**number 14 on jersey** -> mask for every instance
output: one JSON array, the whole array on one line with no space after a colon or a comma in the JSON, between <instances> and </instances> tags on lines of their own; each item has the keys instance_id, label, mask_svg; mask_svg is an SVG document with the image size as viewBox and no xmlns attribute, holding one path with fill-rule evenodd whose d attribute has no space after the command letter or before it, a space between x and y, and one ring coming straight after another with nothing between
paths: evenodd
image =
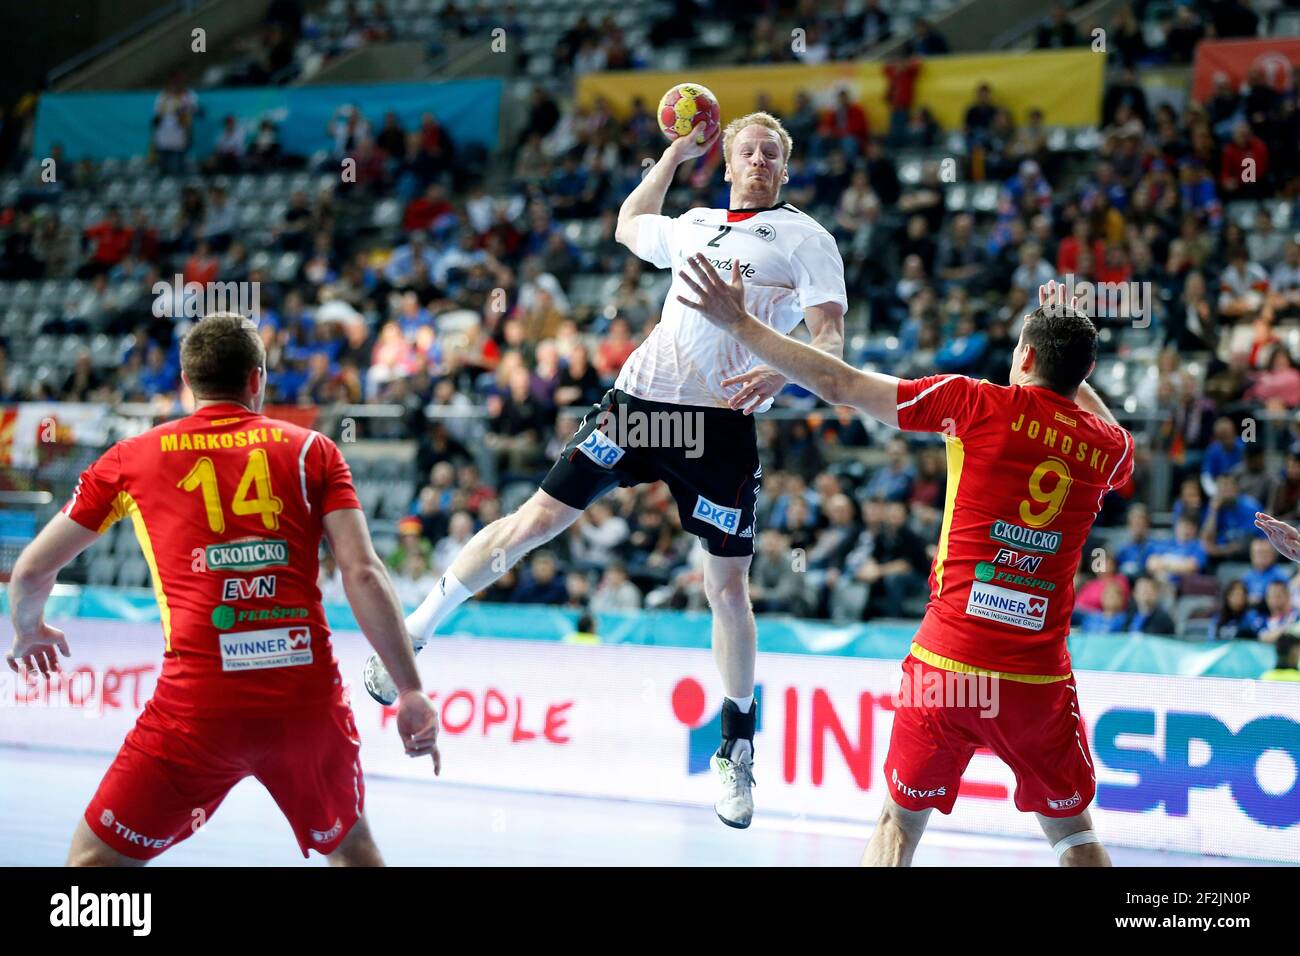
<instances>
[{"instance_id":1,"label":"number 14 on jersey","mask_svg":"<svg viewBox=\"0 0 1300 956\"><path fill-rule=\"evenodd\" d=\"M230 505L235 516L260 515L263 527L267 530L279 530L279 515L283 509L283 503L272 491L268 459L265 449L253 449L249 454L247 463ZM200 490L210 529L215 533L224 533L226 529L225 512L220 497L215 465L210 457L205 456L198 459L192 468L178 484L185 492Z\"/></svg>"}]
</instances>

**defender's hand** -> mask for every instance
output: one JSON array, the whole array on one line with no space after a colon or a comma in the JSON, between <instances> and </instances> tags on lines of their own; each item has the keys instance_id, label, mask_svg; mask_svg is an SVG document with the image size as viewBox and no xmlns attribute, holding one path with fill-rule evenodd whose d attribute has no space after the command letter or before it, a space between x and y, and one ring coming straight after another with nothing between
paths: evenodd
<instances>
[{"instance_id":1,"label":"defender's hand","mask_svg":"<svg viewBox=\"0 0 1300 956\"><path fill-rule=\"evenodd\" d=\"M714 324L724 328L738 325L748 314L745 308L743 282L740 275L740 264L738 258L734 258L730 285L724 281L713 266L703 254L696 254L687 260L694 277L684 269L677 274L697 297L698 301L692 301L680 295L676 297L680 303L701 313Z\"/></svg>"},{"instance_id":2,"label":"defender's hand","mask_svg":"<svg viewBox=\"0 0 1300 956\"><path fill-rule=\"evenodd\" d=\"M767 400L778 394L787 382L785 377L769 366L759 365L739 375L725 379L720 383L725 389L734 385L742 386L739 392L729 398L728 403L733 410L743 410L745 415L750 415Z\"/></svg>"},{"instance_id":3,"label":"defender's hand","mask_svg":"<svg viewBox=\"0 0 1300 956\"><path fill-rule=\"evenodd\" d=\"M1040 306L1051 308L1063 307L1066 291L1066 285L1057 283L1054 279L1039 287L1039 298ZM1073 311L1078 311L1078 296L1071 296L1069 306Z\"/></svg>"},{"instance_id":4,"label":"defender's hand","mask_svg":"<svg viewBox=\"0 0 1300 956\"><path fill-rule=\"evenodd\" d=\"M15 633L12 649L6 654L6 661L11 670L17 673L23 673L23 669L28 671L35 670L47 677L61 671L56 650L65 657L70 657L70 652L64 633L60 630L42 622L36 631L27 635Z\"/></svg>"},{"instance_id":5,"label":"defender's hand","mask_svg":"<svg viewBox=\"0 0 1300 956\"><path fill-rule=\"evenodd\" d=\"M398 731L408 755L412 757L432 756L435 774L440 775L441 757L437 742L439 727L438 714L429 698L421 691L412 690L402 694L399 700Z\"/></svg>"},{"instance_id":6,"label":"defender's hand","mask_svg":"<svg viewBox=\"0 0 1300 956\"><path fill-rule=\"evenodd\" d=\"M1257 512L1255 516L1255 526L1265 532L1270 542L1280 554L1294 562L1300 562L1300 531L1281 521L1263 512Z\"/></svg>"}]
</instances>

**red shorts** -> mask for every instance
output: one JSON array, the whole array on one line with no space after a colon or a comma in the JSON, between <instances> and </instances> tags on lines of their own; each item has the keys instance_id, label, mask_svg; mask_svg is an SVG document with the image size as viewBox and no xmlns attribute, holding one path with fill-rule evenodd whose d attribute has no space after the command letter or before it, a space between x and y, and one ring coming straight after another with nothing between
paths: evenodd
<instances>
[{"instance_id":1,"label":"red shorts","mask_svg":"<svg viewBox=\"0 0 1300 956\"><path fill-rule=\"evenodd\" d=\"M126 739L86 811L85 820L94 833L117 853L147 861L198 831L239 781L251 775L265 786L291 824L305 857L312 848L326 855L336 848L363 814L364 785L359 758L360 742L349 705L344 699L275 717L172 717L150 701Z\"/></svg>"},{"instance_id":2,"label":"red shorts","mask_svg":"<svg viewBox=\"0 0 1300 956\"><path fill-rule=\"evenodd\" d=\"M904 679L895 710L890 746L884 770L893 801L908 810L935 808L946 814L952 811L961 778L977 747L986 747L1013 769L1017 782L1014 798L1018 810L1054 817L1076 816L1090 804L1095 793L1095 776L1084 727L1081 723L1073 677L1050 683L1026 683L1003 678L958 673L939 668L909 655L903 663Z\"/></svg>"}]
</instances>

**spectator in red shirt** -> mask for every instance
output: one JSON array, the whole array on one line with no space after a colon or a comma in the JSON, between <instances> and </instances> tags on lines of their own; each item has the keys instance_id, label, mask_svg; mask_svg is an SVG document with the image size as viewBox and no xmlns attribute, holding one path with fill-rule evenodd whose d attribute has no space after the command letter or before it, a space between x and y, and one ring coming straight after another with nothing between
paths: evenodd
<instances>
[{"instance_id":1,"label":"spectator in red shirt","mask_svg":"<svg viewBox=\"0 0 1300 956\"><path fill-rule=\"evenodd\" d=\"M437 220L444 216L454 212L453 205L447 200L445 189L440 185L434 184L429 186L424 194L411 200L405 210L402 223L403 230L409 231L428 231Z\"/></svg>"},{"instance_id":2,"label":"spectator in red shirt","mask_svg":"<svg viewBox=\"0 0 1300 956\"><path fill-rule=\"evenodd\" d=\"M1105 551L1103 559L1104 564L1102 570L1076 590L1075 611L1082 613L1102 611L1102 593L1108 585L1116 585L1122 594L1124 605L1127 606L1131 592L1131 587L1126 577L1118 572L1117 558L1109 551Z\"/></svg>"},{"instance_id":3,"label":"spectator in red shirt","mask_svg":"<svg viewBox=\"0 0 1300 956\"><path fill-rule=\"evenodd\" d=\"M1243 119L1234 125L1232 138L1222 149L1220 185L1226 194L1225 199L1237 199L1254 198L1263 195L1269 169L1269 152L1265 143L1253 133L1249 124Z\"/></svg>"},{"instance_id":4,"label":"spectator in red shirt","mask_svg":"<svg viewBox=\"0 0 1300 956\"><path fill-rule=\"evenodd\" d=\"M1073 221L1071 235L1062 240L1058 248L1056 265L1058 274L1064 275L1078 272L1079 253L1091 250L1093 263L1101 263L1104 258L1103 243L1098 239L1092 238L1090 225L1087 217L1080 215Z\"/></svg>"},{"instance_id":5,"label":"spectator in red shirt","mask_svg":"<svg viewBox=\"0 0 1300 956\"><path fill-rule=\"evenodd\" d=\"M818 131L820 135L835 142L850 157L863 153L869 138L869 129L867 117L860 105L850 99L847 90L840 90L837 96L837 103L835 107L823 113Z\"/></svg>"},{"instance_id":6,"label":"spectator in red shirt","mask_svg":"<svg viewBox=\"0 0 1300 956\"><path fill-rule=\"evenodd\" d=\"M424 149L435 156L440 155L447 145L443 129L432 113L424 113L421 118L421 124L419 132L421 144Z\"/></svg>"},{"instance_id":7,"label":"spectator in red shirt","mask_svg":"<svg viewBox=\"0 0 1300 956\"><path fill-rule=\"evenodd\" d=\"M1096 277L1099 282L1108 283L1123 283L1129 281L1132 274L1132 268L1125 248L1121 245L1116 244L1107 248L1104 257L1097 263Z\"/></svg>"},{"instance_id":8,"label":"spectator in red shirt","mask_svg":"<svg viewBox=\"0 0 1300 956\"><path fill-rule=\"evenodd\" d=\"M1276 344L1270 358L1267 370L1253 375L1253 382L1245 395L1246 400L1263 404L1270 411L1290 411L1300 406L1300 375L1290 354L1282 344Z\"/></svg>"},{"instance_id":9,"label":"spectator in red shirt","mask_svg":"<svg viewBox=\"0 0 1300 956\"><path fill-rule=\"evenodd\" d=\"M631 335L629 325L626 319L620 316L613 319L610 324L608 336L599 344L596 355L595 366L603 378L611 379L615 377L635 349L637 344Z\"/></svg>"},{"instance_id":10,"label":"spectator in red shirt","mask_svg":"<svg viewBox=\"0 0 1300 956\"><path fill-rule=\"evenodd\" d=\"M900 55L896 55L886 62L883 68L887 83L886 100L890 110L890 122L888 140L889 146L899 146L905 138L915 94L915 86L921 67L920 59L913 57L907 60Z\"/></svg>"},{"instance_id":11,"label":"spectator in red shirt","mask_svg":"<svg viewBox=\"0 0 1300 956\"><path fill-rule=\"evenodd\" d=\"M129 250L134 232L123 223L120 210L117 206L111 206L108 210L106 219L86 229L85 236L93 245L90 261L79 268L77 274L81 278L90 278L107 271L121 260Z\"/></svg>"},{"instance_id":12,"label":"spectator in red shirt","mask_svg":"<svg viewBox=\"0 0 1300 956\"><path fill-rule=\"evenodd\" d=\"M159 238L157 230L150 224L147 214L142 209L136 211L133 220L132 238L130 245L130 249L138 259L147 262L156 262L159 255Z\"/></svg>"},{"instance_id":13,"label":"spectator in red shirt","mask_svg":"<svg viewBox=\"0 0 1300 956\"><path fill-rule=\"evenodd\" d=\"M355 162L355 173L357 186L368 187L372 194L376 196L382 195L388 179L388 172L385 163L386 157L383 151L377 147L373 139L367 136L357 144L352 157Z\"/></svg>"},{"instance_id":14,"label":"spectator in red shirt","mask_svg":"<svg viewBox=\"0 0 1300 956\"><path fill-rule=\"evenodd\" d=\"M186 284L193 282L201 284L206 284L215 281L220 267L220 259L212 254L207 242L201 240L197 245L195 251L186 262L183 273Z\"/></svg>"}]
</instances>

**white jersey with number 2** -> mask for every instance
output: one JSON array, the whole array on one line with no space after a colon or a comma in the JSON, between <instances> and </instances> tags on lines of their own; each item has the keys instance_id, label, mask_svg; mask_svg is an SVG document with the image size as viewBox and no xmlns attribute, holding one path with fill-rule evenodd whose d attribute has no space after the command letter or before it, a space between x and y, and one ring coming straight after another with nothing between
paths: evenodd
<instances>
[{"instance_id":1,"label":"white jersey with number 2","mask_svg":"<svg viewBox=\"0 0 1300 956\"><path fill-rule=\"evenodd\" d=\"M819 223L786 202L768 209L736 211L695 207L678 218L646 214L638 220L637 253L640 258L674 273L658 325L622 366L614 387L647 401L726 408L729 396L739 391L739 385L724 389L720 382L760 364L754 355L696 311L677 302L677 296L696 297L677 275L693 255L701 252L728 282L735 260L739 258L747 310L762 322L785 335L796 327L807 308L832 302L847 310L843 263L835 240ZM755 410L766 411L772 404L770 399Z\"/></svg>"}]
</instances>

